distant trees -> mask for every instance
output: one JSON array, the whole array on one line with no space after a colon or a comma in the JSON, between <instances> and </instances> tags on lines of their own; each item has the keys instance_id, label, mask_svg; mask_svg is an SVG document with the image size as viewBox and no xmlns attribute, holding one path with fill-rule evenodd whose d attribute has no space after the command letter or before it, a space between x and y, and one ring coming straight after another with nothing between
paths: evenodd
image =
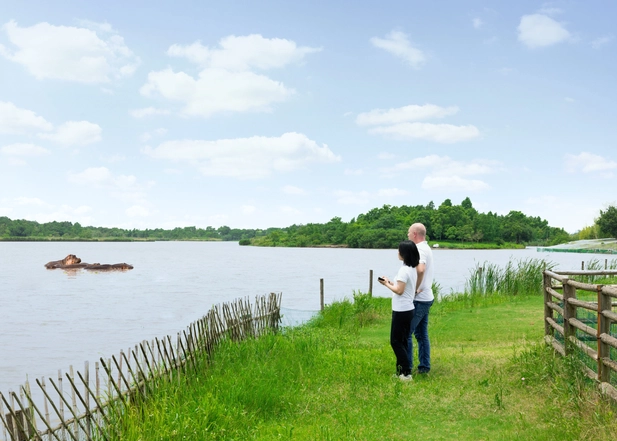
<instances>
[{"instance_id":1,"label":"distant trees","mask_svg":"<svg viewBox=\"0 0 617 441\"><path fill-rule=\"evenodd\" d=\"M600 215L596 222L601 232L613 238L617 238L617 208L614 206L610 206L605 210L600 210Z\"/></svg>"},{"instance_id":2,"label":"distant trees","mask_svg":"<svg viewBox=\"0 0 617 441\"><path fill-rule=\"evenodd\" d=\"M12 220L7 217L0 217L0 238L18 240L163 240L210 240L239 241L244 239L249 241L255 237L267 234L267 230L249 229L233 229L227 226L223 226L216 229L210 226L204 229L193 226L187 227L178 227L170 230L158 229L145 229L145 230L96 227L89 226L85 227L77 223L55 221L41 224L37 222L24 220Z\"/></svg>"},{"instance_id":3,"label":"distant trees","mask_svg":"<svg viewBox=\"0 0 617 441\"><path fill-rule=\"evenodd\" d=\"M505 242L521 244L552 245L569 241L571 237L562 228L549 227L547 220L528 216L519 211L511 211L505 216L490 212L481 214L473 206L468 196L457 206L448 198L437 207L432 200L425 206L384 206L372 209L346 223L339 217L335 217L325 224L310 223L305 225L292 225L286 228L252 229L234 229L228 226L199 228L195 226L182 227L166 230L158 228L142 230L83 226L78 223L56 221L42 224L24 220L12 220L6 217L0 217L0 238L16 240L209 240L237 241L242 245L297 247L322 246L341 246L355 248L396 248L401 240L406 239L409 226L417 221L426 225L428 238L432 241L442 241L501 244ZM602 230L616 237L617 209L611 207L601 214Z\"/></svg>"},{"instance_id":4,"label":"distant trees","mask_svg":"<svg viewBox=\"0 0 617 441\"><path fill-rule=\"evenodd\" d=\"M473 206L471 200L467 197L457 206L448 198L437 209L432 201L427 206L404 206L396 207L388 205L378 208L374 208L347 223L343 222L337 217L324 224L293 225L286 228L276 230L275 234L269 233L251 241L252 245L269 246L289 246L293 247L339 245L354 248L396 248L401 240L405 239L408 228L412 223L421 222L426 226L428 238L433 241L446 241L502 244L506 242L525 244L552 245L570 240L569 234L562 229L550 227L548 222L537 217L530 217L518 211L512 211L504 216L493 213L479 213Z\"/></svg>"}]
</instances>

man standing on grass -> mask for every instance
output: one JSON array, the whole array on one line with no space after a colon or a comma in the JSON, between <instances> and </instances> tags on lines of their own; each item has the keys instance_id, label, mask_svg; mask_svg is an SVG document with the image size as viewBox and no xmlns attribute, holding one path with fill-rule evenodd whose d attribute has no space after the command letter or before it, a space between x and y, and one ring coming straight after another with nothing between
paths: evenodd
<instances>
[{"instance_id":1,"label":"man standing on grass","mask_svg":"<svg viewBox=\"0 0 617 441\"><path fill-rule=\"evenodd\" d=\"M416 295L414 301L415 313L411 323L410 332L408 339L408 351L410 358L410 369L413 369L413 348L412 335L415 335L418 346L418 374L425 374L429 372L431 367L430 362L430 344L428 334L428 323L429 311L434 301L434 296L432 291L433 275L433 260L432 251L426 240L426 227L421 223L413 223L408 230L408 238L416 244L420 255L420 264L416 267L417 273Z\"/></svg>"}]
</instances>

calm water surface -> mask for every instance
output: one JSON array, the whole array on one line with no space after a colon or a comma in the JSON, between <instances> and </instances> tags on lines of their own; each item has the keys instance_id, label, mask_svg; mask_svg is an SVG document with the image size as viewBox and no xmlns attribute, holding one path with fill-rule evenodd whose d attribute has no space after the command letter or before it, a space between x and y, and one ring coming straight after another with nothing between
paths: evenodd
<instances>
[{"instance_id":1,"label":"calm water surface","mask_svg":"<svg viewBox=\"0 0 617 441\"><path fill-rule=\"evenodd\" d=\"M375 275L394 276L400 264L395 250L240 247L236 242L65 243L24 243L0 242L0 391L16 390L27 378L56 377L59 368L66 372L71 365L81 371L85 361L95 362L101 357L107 358L142 341L175 334L206 313L213 305L248 296L252 303L256 297L272 292L282 292L283 313L288 319L302 316L301 311L316 311L320 306L319 285L324 278L325 303L352 297L354 290L368 291L370 269ZM445 293L462 291L470 270L478 263L490 262L503 266L511 259L543 258L555 263L559 269L580 269L582 260L605 259L604 255L561 253L539 253L532 248L524 250L472 251L435 250L435 278ZM132 271L103 273L80 271L70 273L60 270L45 270L45 262L64 258L68 254L76 254L85 262L115 263L126 262L135 266ZM391 293L375 282L374 295L389 297Z\"/></svg>"}]
</instances>

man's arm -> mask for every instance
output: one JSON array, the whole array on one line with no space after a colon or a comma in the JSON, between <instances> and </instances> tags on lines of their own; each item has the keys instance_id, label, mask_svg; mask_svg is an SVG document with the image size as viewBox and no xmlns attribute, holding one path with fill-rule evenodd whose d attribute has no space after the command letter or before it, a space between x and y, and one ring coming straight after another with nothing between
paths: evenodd
<instances>
[{"instance_id":1,"label":"man's arm","mask_svg":"<svg viewBox=\"0 0 617 441\"><path fill-rule=\"evenodd\" d=\"M417 275L417 279L416 288L415 292L418 293L418 290L423 280L426 269L426 265L425 263L421 263L416 267Z\"/></svg>"}]
</instances>

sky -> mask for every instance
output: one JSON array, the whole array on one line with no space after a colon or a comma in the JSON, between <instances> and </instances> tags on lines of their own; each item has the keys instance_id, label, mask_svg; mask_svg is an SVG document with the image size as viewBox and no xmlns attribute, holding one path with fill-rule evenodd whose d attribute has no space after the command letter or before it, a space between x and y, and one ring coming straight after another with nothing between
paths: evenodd
<instances>
[{"instance_id":1,"label":"sky","mask_svg":"<svg viewBox=\"0 0 617 441\"><path fill-rule=\"evenodd\" d=\"M151 228L200 227L263 228L327 222L337 216L346 222L376 207L439 204L448 198L456 205L468 196L479 212L504 215L515 209L572 233L592 224L600 211L617 202L617 3L611 0L538 2L534 1L288 1L58 1L0 0L0 216L44 222L67 221L93 226L146 229Z\"/></svg>"}]
</instances>

